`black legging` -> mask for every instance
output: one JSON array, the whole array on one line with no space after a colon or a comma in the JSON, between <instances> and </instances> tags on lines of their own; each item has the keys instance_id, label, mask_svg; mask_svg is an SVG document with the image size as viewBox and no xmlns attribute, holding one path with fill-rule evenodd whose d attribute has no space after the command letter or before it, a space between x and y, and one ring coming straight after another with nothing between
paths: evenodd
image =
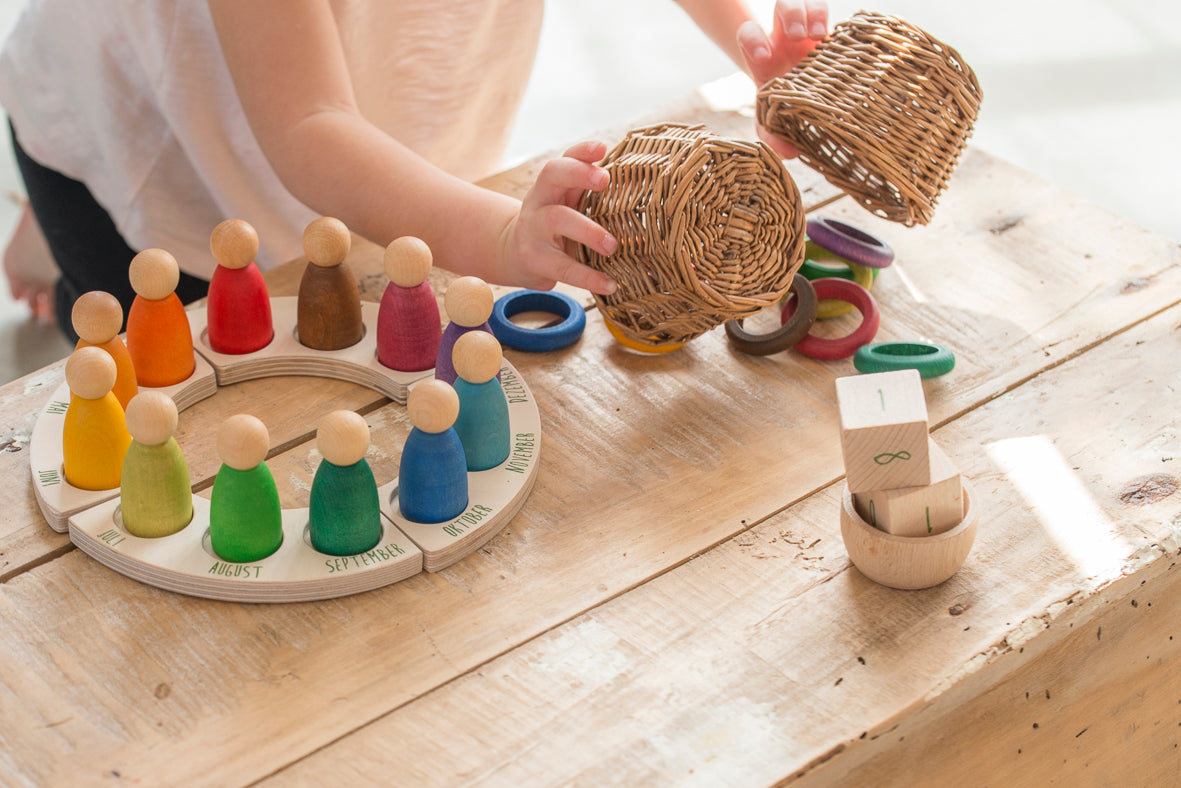
<instances>
[{"instance_id":1,"label":"black legging","mask_svg":"<svg viewBox=\"0 0 1181 788\"><path fill-rule=\"evenodd\" d=\"M32 210L61 273L54 292L55 309L58 324L71 341L78 341L70 321L73 304L83 294L95 289L113 294L122 305L125 320L135 296L128 279L128 267L135 254L119 233L109 215L97 202L84 184L36 162L23 150L10 123L13 150ZM209 282L182 272L175 293L185 304L206 296Z\"/></svg>"}]
</instances>

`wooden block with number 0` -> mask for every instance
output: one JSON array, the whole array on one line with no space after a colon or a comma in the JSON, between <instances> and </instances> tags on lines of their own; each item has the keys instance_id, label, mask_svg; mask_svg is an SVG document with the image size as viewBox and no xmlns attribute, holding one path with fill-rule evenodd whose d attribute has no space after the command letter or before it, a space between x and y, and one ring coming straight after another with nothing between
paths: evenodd
<instances>
[{"instance_id":1,"label":"wooden block with number 0","mask_svg":"<svg viewBox=\"0 0 1181 788\"><path fill-rule=\"evenodd\" d=\"M930 485L869 491L854 493L853 498L857 511L867 523L890 534L913 537L935 535L949 529L963 520L963 503L962 478L957 467L930 438L928 444L932 479Z\"/></svg>"},{"instance_id":2,"label":"wooden block with number 0","mask_svg":"<svg viewBox=\"0 0 1181 788\"><path fill-rule=\"evenodd\" d=\"M843 377L835 380L841 426L842 449L848 488L853 493L876 490L929 485L931 481L928 441L929 423L921 379L917 371L911 369Z\"/></svg>"}]
</instances>

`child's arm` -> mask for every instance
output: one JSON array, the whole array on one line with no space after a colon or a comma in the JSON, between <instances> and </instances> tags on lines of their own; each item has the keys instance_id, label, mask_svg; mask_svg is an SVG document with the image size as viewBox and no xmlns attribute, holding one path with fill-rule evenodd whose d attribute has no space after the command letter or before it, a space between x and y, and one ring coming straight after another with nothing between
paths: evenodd
<instances>
[{"instance_id":1,"label":"child's arm","mask_svg":"<svg viewBox=\"0 0 1181 788\"><path fill-rule=\"evenodd\" d=\"M791 70L827 34L828 10L824 0L776 0L772 30L769 36L752 16L743 0L676 0L695 22L758 86ZM794 157L798 152L792 145L765 132L760 125L758 129L761 137L784 158Z\"/></svg>"},{"instance_id":2,"label":"child's arm","mask_svg":"<svg viewBox=\"0 0 1181 788\"><path fill-rule=\"evenodd\" d=\"M583 190L604 188L608 174L593 163L604 155L602 145L575 146L566 156L546 164L523 203L465 182L438 169L366 120L359 112L329 4L323 0L284 0L272 3L210 0L210 8L223 53L254 136L286 189L315 211L338 218L359 234L383 246L400 235L416 235L428 243L438 264L452 271L479 276L490 282L541 288L559 280L603 294L614 289L612 280L560 253L566 237L607 255L614 251L615 241L598 225L571 207Z\"/></svg>"}]
</instances>

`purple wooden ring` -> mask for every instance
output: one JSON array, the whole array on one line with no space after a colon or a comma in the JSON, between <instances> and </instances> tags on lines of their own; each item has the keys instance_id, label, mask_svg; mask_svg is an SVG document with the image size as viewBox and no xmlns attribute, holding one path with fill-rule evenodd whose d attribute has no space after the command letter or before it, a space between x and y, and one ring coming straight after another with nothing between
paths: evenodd
<instances>
[{"instance_id":1,"label":"purple wooden ring","mask_svg":"<svg viewBox=\"0 0 1181 788\"><path fill-rule=\"evenodd\" d=\"M755 335L746 331L743 327L741 319L726 321L725 331L730 344L737 350L752 355L768 355L787 350L793 347L808 334L817 316L818 299L811 282L801 274L795 273L791 284L789 294L794 294L797 307L790 319L782 323L780 327L765 335Z\"/></svg>"},{"instance_id":2,"label":"purple wooden ring","mask_svg":"<svg viewBox=\"0 0 1181 788\"><path fill-rule=\"evenodd\" d=\"M885 268L893 262L895 256L892 248L879 238L851 225L829 217L818 216L808 218L806 224L808 239L829 252L848 261L872 268Z\"/></svg>"}]
</instances>

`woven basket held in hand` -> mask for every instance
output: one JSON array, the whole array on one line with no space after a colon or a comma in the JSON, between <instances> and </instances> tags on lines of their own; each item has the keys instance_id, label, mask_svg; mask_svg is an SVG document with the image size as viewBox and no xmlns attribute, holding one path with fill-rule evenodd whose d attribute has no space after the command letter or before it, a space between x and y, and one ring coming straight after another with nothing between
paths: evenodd
<instances>
[{"instance_id":1,"label":"woven basket held in hand","mask_svg":"<svg viewBox=\"0 0 1181 788\"><path fill-rule=\"evenodd\" d=\"M972 70L955 50L901 19L862 11L835 27L833 33L787 75L770 81L760 89L757 101L758 120L767 130L798 147L803 161L878 216L910 226L930 221L936 200L954 170L978 112L982 91Z\"/></svg>"},{"instance_id":2,"label":"woven basket held in hand","mask_svg":"<svg viewBox=\"0 0 1181 788\"><path fill-rule=\"evenodd\" d=\"M610 185L603 191L585 193L579 208L614 235L621 245L608 259L580 245L578 251L580 261L609 275L619 284L611 296L595 296L611 331L626 345L654 352L669 350L733 318L750 315L776 302L789 288L794 274L803 262L805 219L799 191L777 155L763 143L724 139L699 126L666 124L632 130L601 162L610 173Z\"/></svg>"}]
</instances>

